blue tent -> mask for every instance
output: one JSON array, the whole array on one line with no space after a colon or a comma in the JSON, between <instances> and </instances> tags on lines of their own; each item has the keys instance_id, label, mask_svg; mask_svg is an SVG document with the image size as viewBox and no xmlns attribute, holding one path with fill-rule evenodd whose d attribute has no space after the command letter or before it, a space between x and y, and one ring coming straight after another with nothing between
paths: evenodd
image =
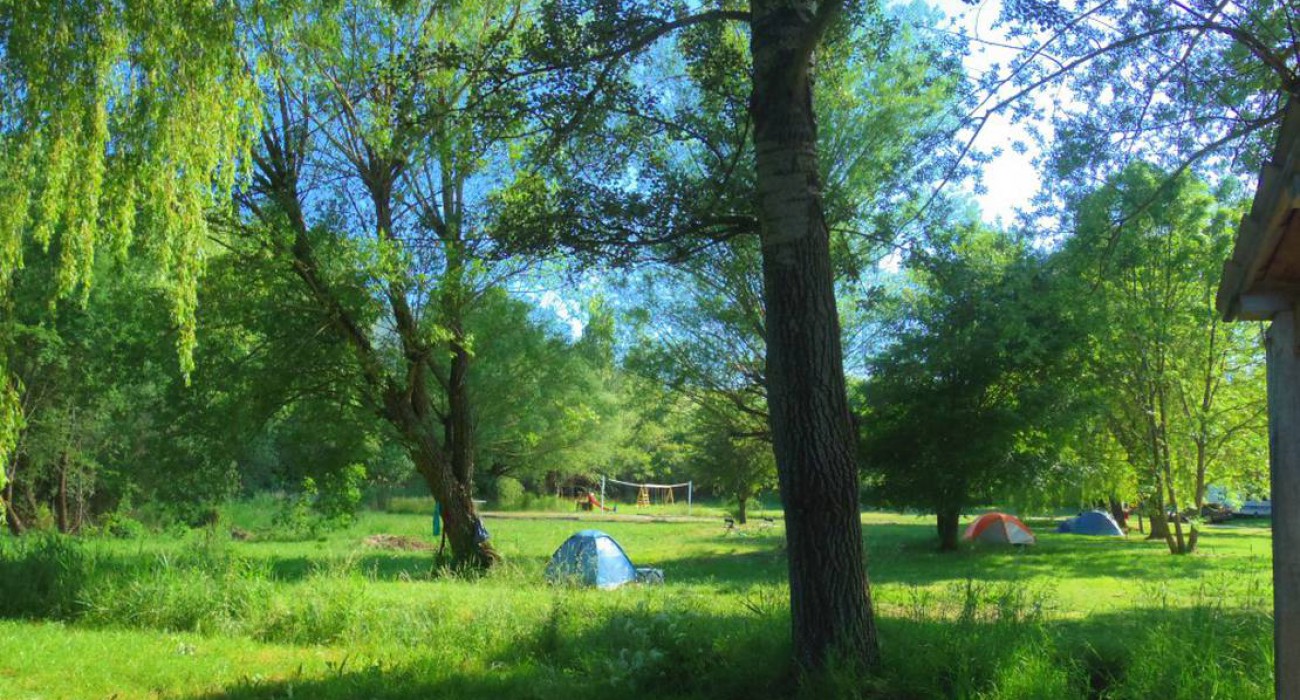
<instances>
[{"instance_id":1,"label":"blue tent","mask_svg":"<svg viewBox=\"0 0 1300 700\"><path fill-rule=\"evenodd\" d=\"M636 580L636 570L620 545L608 534L595 530L584 530L573 535L557 549L546 569L546 579L552 582L567 581L608 589Z\"/></svg>"},{"instance_id":2,"label":"blue tent","mask_svg":"<svg viewBox=\"0 0 1300 700\"><path fill-rule=\"evenodd\" d=\"M1102 511L1088 511L1061 523L1056 530L1059 533L1086 535L1113 536L1124 536L1124 532L1109 513Z\"/></svg>"}]
</instances>

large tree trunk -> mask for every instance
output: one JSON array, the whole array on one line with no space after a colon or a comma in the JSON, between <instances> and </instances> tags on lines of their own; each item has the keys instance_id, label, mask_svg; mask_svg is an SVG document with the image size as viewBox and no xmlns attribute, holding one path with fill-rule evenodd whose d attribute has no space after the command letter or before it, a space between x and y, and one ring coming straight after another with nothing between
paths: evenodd
<instances>
[{"instance_id":1,"label":"large tree trunk","mask_svg":"<svg viewBox=\"0 0 1300 700\"><path fill-rule=\"evenodd\" d=\"M754 64L752 98L767 326L767 388L771 431L786 522L794 654L802 670L819 670L829 658L865 668L877 664L879 651L865 567L858 499L858 473L853 457L853 440L842 362L841 340L834 292L828 232L822 209L810 72L811 52L822 30L807 4L776 0L755 0L752 6L751 50Z\"/></svg>"},{"instance_id":2,"label":"large tree trunk","mask_svg":"<svg viewBox=\"0 0 1300 700\"><path fill-rule=\"evenodd\" d=\"M954 551L958 549L959 535L958 537L960 512L956 508L943 508L938 511L936 515L938 533L941 551Z\"/></svg>"},{"instance_id":3,"label":"large tree trunk","mask_svg":"<svg viewBox=\"0 0 1300 700\"><path fill-rule=\"evenodd\" d=\"M742 496L737 496L737 523L743 525L747 523L747 505L748 497Z\"/></svg>"},{"instance_id":4,"label":"large tree trunk","mask_svg":"<svg viewBox=\"0 0 1300 700\"><path fill-rule=\"evenodd\" d=\"M1172 547L1172 535L1170 531L1163 498L1159 496L1148 510L1148 517L1150 524L1147 540L1163 540Z\"/></svg>"},{"instance_id":5,"label":"large tree trunk","mask_svg":"<svg viewBox=\"0 0 1300 700\"><path fill-rule=\"evenodd\" d=\"M438 440L431 406L425 405L418 411L414 410L410 398L400 393L390 393L386 396L384 415L403 435L416 470L423 477L433 496L439 503L444 532L451 547L453 568L488 568L501 559L488 540L472 500L472 462L463 466L468 470L462 474L457 474L445 442L445 434L451 432L447 425L443 424L444 438Z\"/></svg>"},{"instance_id":6,"label":"large tree trunk","mask_svg":"<svg viewBox=\"0 0 1300 700\"><path fill-rule=\"evenodd\" d=\"M437 501L441 504L441 514L443 529L451 548L453 569L485 569L500 561L500 557L486 537L487 532L483 527L472 500L472 492L469 485L452 479L447 469L429 461L424 455L412 455L424 462L417 462L417 467Z\"/></svg>"}]
</instances>

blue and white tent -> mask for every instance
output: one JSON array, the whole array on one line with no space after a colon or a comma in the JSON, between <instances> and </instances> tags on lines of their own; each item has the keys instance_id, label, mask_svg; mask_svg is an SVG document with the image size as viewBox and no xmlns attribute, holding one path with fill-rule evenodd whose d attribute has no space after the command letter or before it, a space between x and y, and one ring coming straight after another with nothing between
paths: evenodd
<instances>
[{"instance_id":1,"label":"blue and white tent","mask_svg":"<svg viewBox=\"0 0 1300 700\"><path fill-rule=\"evenodd\" d=\"M1063 522L1057 528L1057 533L1065 533L1083 535L1114 536L1121 536L1125 534L1118 524L1110 514L1102 511L1089 511L1078 515Z\"/></svg>"},{"instance_id":2,"label":"blue and white tent","mask_svg":"<svg viewBox=\"0 0 1300 700\"><path fill-rule=\"evenodd\" d=\"M584 530L573 535L557 549L546 569L546 580L553 582L573 582L579 584L611 589L636 580L637 571L620 545L609 535L597 530Z\"/></svg>"}]
</instances>

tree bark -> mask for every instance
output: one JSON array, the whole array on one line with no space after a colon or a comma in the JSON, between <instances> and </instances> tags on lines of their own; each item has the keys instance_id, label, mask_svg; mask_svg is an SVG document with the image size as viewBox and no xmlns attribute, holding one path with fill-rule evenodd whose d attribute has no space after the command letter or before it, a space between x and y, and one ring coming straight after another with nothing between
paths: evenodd
<instances>
[{"instance_id":1,"label":"tree bark","mask_svg":"<svg viewBox=\"0 0 1300 700\"><path fill-rule=\"evenodd\" d=\"M68 458L67 451L60 453L59 462L59 477L55 504L56 508L57 525L61 533L66 534L70 533L70 524L67 497L67 480Z\"/></svg>"},{"instance_id":2,"label":"tree bark","mask_svg":"<svg viewBox=\"0 0 1300 700\"><path fill-rule=\"evenodd\" d=\"M384 417L397 427L403 437L418 473L423 477L433 496L439 502L444 532L451 547L453 567L486 569L502 559L486 538L486 530L482 525L472 499L472 461L468 473L457 475L443 441L436 437L437 427L431 419L434 414L425 407L417 412L404 394L390 391L385 400Z\"/></svg>"},{"instance_id":3,"label":"tree bark","mask_svg":"<svg viewBox=\"0 0 1300 700\"><path fill-rule=\"evenodd\" d=\"M1159 499L1155 505L1149 512L1148 520L1150 524L1149 531L1146 539L1151 540L1163 540L1172 547L1172 536L1169 529L1167 517L1164 510L1163 499Z\"/></svg>"},{"instance_id":4,"label":"tree bark","mask_svg":"<svg viewBox=\"0 0 1300 700\"><path fill-rule=\"evenodd\" d=\"M1128 517L1119 498L1113 494L1108 497L1108 507L1113 517L1122 529L1128 531Z\"/></svg>"},{"instance_id":5,"label":"tree bark","mask_svg":"<svg viewBox=\"0 0 1300 700\"><path fill-rule=\"evenodd\" d=\"M747 523L747 505L748 497L738 496L737 499L737 517L736 519L738 524L743 525Z\"/></svg>"},{"instance_id":6,"label":"tree bark","mask_svg":"<svg viewBox=\"0 0 1300 700\"><path fill-rule=\"evenodd\" d=\"M3 493L0 493L0 498L3 502L4 513L6 525L13 536L20 536L24 534L26 530L26 526L14 507L14 483L11 477L6 484Z\"/></svg>"},{"instance_id":7,"label":"tree bark","mask_svg":"<svg viewBox=\"0 0 1300 700\"><path fill-rule=\"evenodd\" d=\"M16 450L12 457L12 468L7 476L4 488L0 495L3 505L6 525L13 536L22 536L27 529L26 524L15 508L15 496L16 482L25 460L24 453Z\"/></svg>"},{"instance_id":8,"label":"tree bark","mask_svg":"<svg viewBox=\"0 0 1300 700\"><path fill-rule=\"evenodd\" d=\"M1193 506L1196 518L1191 525L1187 543L1187 553L1194 553L1198 544L1200 529L1196 523L1204 512L1206 491L1207 457L1206 446L1203 440L1198 439L1196 444L1197 450L1197 463L1195 489Z\"/></svg>"},{"instance_id":9,"label":"tree bark","mask_svg":"<svg viewBox=\"0 0 1300 700\"><path fill-rule=\"evenodd\" d=\"M938 533L940 545L940 551L954 551L958 549L959 535L958 537L960 513L958 509L952 508L943 508L938 511L936 515Z\"/></svg>"},{"instance_id":10,"label":"tree bark","mask_svg":"<svg viewBox=\"0 0 1300 700\"><path fill-rule=\"evenodd\" d=\"M754 65L751 110L753 116L764 291L767 314L767 383L770 425L786 522L794 655L804 671L817 671L831 659L864 668L878 664L879 652L864 558L858 499L858 472L853 457L853 438L846 392L828 232L823 214L810 69L812 50L824 26L824 12L834 9L834 1L823 2L814 16L812 4L777 0L755 0L752 5L751 50Z\"/></svg>"}]
</instances>

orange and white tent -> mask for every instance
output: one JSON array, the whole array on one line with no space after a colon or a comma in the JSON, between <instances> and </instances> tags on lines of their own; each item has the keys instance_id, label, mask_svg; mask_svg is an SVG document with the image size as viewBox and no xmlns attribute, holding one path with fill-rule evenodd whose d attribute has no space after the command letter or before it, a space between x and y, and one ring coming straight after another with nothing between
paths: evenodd
<instances>
[{"instance_id":1,"label":"orange and white tent","mask_svg":"<svg viewBox=\"0 0 1300 700\"><path fill-rule=\"evenodd\" d=\"M1007 514L994 512L982 515L970 524L964 534L964 540L1023 545L1035 543L1036 537L1029 528L1017 518Z\"/></svg>"}]
</instances>

